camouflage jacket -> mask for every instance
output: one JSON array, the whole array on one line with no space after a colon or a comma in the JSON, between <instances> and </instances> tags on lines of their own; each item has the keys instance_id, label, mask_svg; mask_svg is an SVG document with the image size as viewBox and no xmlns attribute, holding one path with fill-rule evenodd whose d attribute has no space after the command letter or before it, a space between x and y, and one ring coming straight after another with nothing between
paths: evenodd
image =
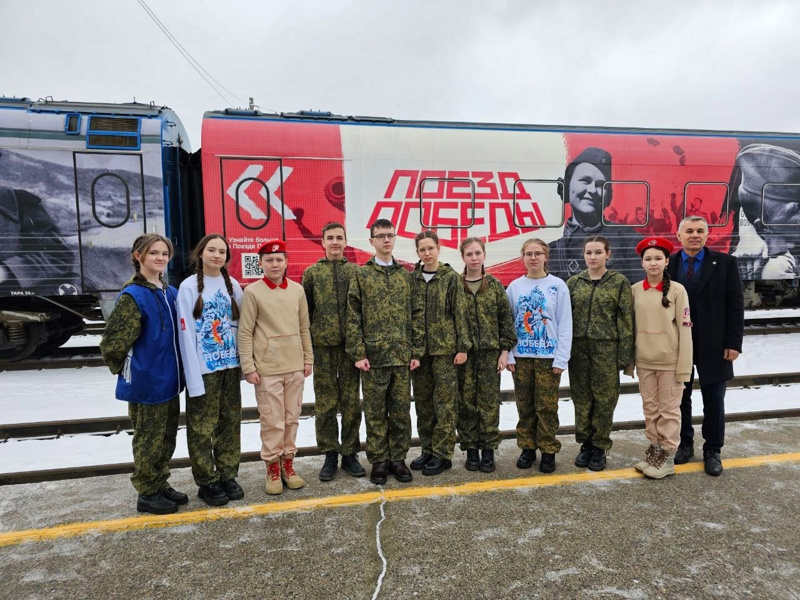
<instances>
[{"instance_id":1,"label":"camouflage jacket","mask_svg":"<svg viewBox=\"0 0 800 600\"><path fill-rule=\"evenodd\" d=\"M303 274L302 283L307 299L311 324L311 335L314 346L327 347L339 346L345 344L347 312L347 297L350 280L358 268L354 263L350 263L346 258L332 261L324 258L307 268Z\"/></svg>"},{"instance_id":2,"label":"camouflage jacket","mask_svg":"<svg viewBox=\"0 0 800 600\"><path fill-rule=\"evenodd\" d=\"M573 319L573 339L582 339L607 341L618 340L617 365L624 367L629 364L632 356L634 342L633 329L633 301L630 283L623 274L613 270L607 271L599 281L593 282L586 270L568 279L567 284L570 293Z\"/></svg>"},{"instance_id":3,"label":"camouflage jacket","mask_svg":"<svg viewBox=\"0 0 800 600\"><path fill-rule=\"evenodd\" d=\"M411 299L412 283L411 274L394 260L392 266L386 267L377 264L373 257L363 266L357 269L349 284L346 338L346 351L355 363L368 357L371 367L380 367L408 365L411 359Z\"/></svg>"},{"instance_id":4,"label":"camouflage jacket","mask_svg":"<svg viewBox=\"0 0 800 600\"><path fill-rule=\"evenodd\" d=\"M413 341L413 357L418 358L425 356L453 355L459 352L468 352L472 345L468 324L467 301L461 278L448 264L440 263L439 268L430 281L426 283L420 264L416 267L413 273L414 289L412 303Z\"/></svg>"},{"instance_id":5,"label":"camouflage jacket","mask_svg":"<svg viewBox=\"0 0 800 600\"><path fill-rule=\"evenodd\" d=\"M510 351L517 342L513 316L506 292L501 282L488 273L485 277L487 285L485 289L478 291L476 295L465 291L468 308L468 321L471 341L475 350L503 350Z\"/></svg>"}]
</instances>

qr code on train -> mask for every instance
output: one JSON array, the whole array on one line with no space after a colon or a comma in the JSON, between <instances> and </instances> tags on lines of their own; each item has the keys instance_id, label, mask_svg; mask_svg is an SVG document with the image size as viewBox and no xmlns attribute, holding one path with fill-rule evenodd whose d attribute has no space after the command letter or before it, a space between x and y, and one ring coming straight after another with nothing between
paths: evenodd
<instances>
[{"instance_id":1,"label":"qr code on train","mask_svg":"<svg viewBox=\"0 0 800 600\"><path fill-rule=\"evenodd\" d=\"M242 253L242 275L243 279L258 279L263 277L263 271L259 265L259 255L256 253Z\"/></svg>"}]
</instances>

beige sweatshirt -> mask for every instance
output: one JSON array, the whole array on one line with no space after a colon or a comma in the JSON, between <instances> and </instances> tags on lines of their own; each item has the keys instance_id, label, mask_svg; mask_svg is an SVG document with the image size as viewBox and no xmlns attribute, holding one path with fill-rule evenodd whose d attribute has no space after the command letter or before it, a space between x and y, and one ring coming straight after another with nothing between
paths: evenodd
<instances>
[{"instance_id":1,"label":"beige sweatshirt","mask_svg":"<svg viewBox=\"0 0 800 600\"><path fill-rule=\"evenodd\" d=\"M245 375L255 372L265 376L282 374L304 370L304 364L313 364L313 356L308 308L304 291L301 285L288 279L286 289L279 288L271 289L261 280L245 287L239 324L238 342L242 371Z\"/></svg>"},{"instance_id":2,"label":"beige sweatshirt","mask_svg":"<svg viewBox=\"0 0 800 600\"><path fill-rule=\"evenodd\" d=\"M671 281L667 296L672 304L666 308L662 306L662 292L654 288L644 289L642 281L632 285L634 306L635 364L637 368L676 371L676 381L685 382L689 381L692 369L692 326L687 292L679 282ZM625 372L632 374L632 366Z\"/></svg>"}]
</instances>

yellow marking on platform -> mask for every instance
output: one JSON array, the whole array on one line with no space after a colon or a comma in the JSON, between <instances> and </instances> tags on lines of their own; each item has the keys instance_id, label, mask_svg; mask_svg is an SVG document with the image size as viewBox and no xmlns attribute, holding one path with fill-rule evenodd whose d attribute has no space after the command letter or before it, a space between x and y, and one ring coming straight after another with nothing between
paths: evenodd
<instances>
[{"instance_id":1,"label":"yellow marking on platform","mask_svg":"<svg viewBox=\"0 0 800 600\"><path fill-rule=\"evenodd\" d=\"M364 505L379 502L385 497L387 502L428 498L465 495L508 490L567 485L595 481L618 480L642 477L633 468L596 472L591 471L558 475L542 475L501 480L487 480L447 486L406 487L381 491L265 503L233 508L216 508L164 515L150 515L103 521L81 522L45 528L0 533L0 547L15 545L27 542L45 541L91 534L122 532L160 528L230 519L240 519L292 511ZM739 458L725 459L722 464L727 469L800 461L800 452ZM702 461L675 466L676 474L698 472L704 469Z\"/></svg>"}]
</instances>

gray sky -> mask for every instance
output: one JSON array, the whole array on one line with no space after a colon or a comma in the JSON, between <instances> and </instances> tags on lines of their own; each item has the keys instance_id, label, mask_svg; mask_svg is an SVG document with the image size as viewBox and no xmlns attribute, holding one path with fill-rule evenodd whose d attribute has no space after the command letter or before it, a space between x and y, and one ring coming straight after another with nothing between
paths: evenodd
<instances>
[{"instance_id":1,"label":"gray sky","mask_svg":"<svg viewBox=\"0 0 800 600\"><path fill-rule=\"evenodd\" d=\"M252 95L262 110L292 111L312 108L346 114L376 115L407 119L460 120L551 124L787 131L800 131L796 105L800 92L797 64L800 53L800 3L792 0L631 2L623 1L463 1L241 2L149 0L148 5L192 56L230 91L237 106ZM202 112L227 105L185 61L136 0L0 0L0 95L107 102L152 101L174 108L187 128L194 149L199 147Z\"/></svg>"}]
</instances>

